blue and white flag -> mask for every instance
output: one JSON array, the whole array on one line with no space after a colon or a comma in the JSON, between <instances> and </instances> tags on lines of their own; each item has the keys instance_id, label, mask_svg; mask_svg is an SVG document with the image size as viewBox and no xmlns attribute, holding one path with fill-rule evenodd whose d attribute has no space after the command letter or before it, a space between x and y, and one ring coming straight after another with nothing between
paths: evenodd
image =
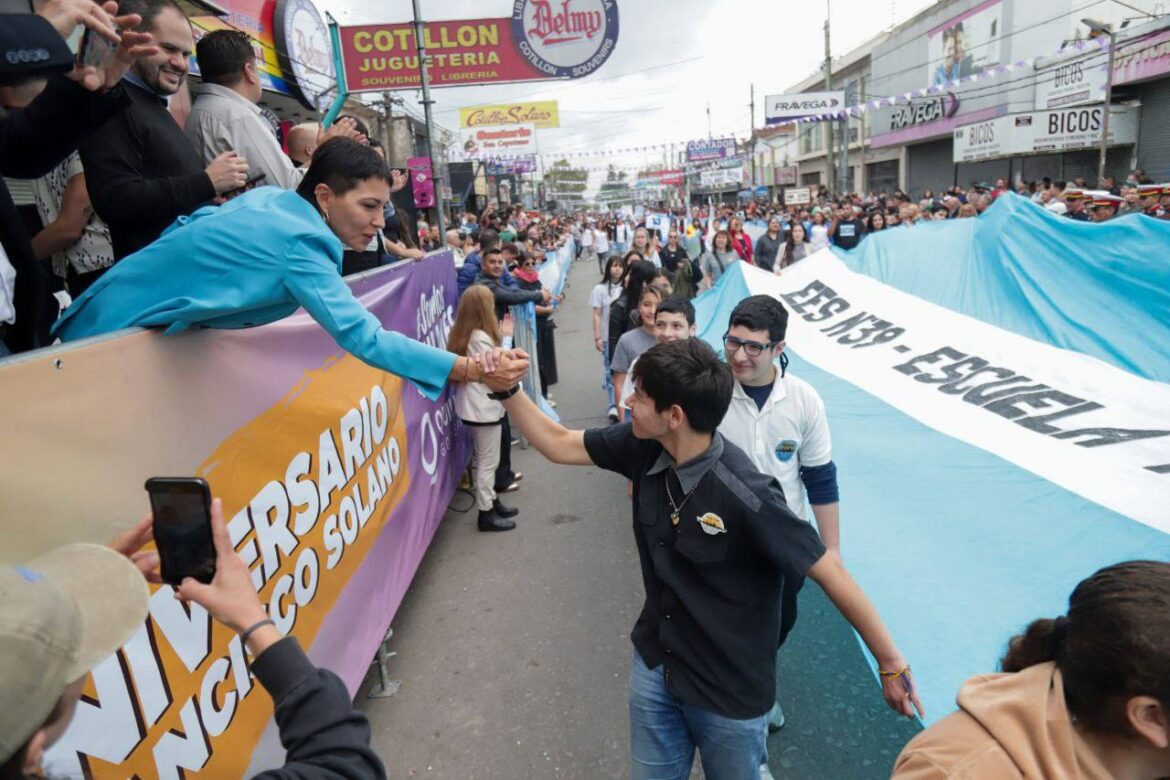
<instances>
[{"instance_id":1,"label":"blue and white flag","mask_svg":"<svg viewBox=\"0 0 1170 780\"><path fill-rule=\"evenodd\" d=\"M699 334L718 349L733 306L749 294L769 294L783 301L790 314L787 336L788 371L810 382L825 399L841 486L842 552L845 563L875 603L913 669L931 722L953 710L958 687L971 675L995 671L1007 641L1035 618L1064 614L1073 586L1102 566L1130 559L1170 560L1170 263L1170 224L1135 215L1102 226L1073 222L1009 195L980 218L926 224L869 236L852 254L819 253L775 275L736 261L697 303Z\"/></svg>"}]
</instances>

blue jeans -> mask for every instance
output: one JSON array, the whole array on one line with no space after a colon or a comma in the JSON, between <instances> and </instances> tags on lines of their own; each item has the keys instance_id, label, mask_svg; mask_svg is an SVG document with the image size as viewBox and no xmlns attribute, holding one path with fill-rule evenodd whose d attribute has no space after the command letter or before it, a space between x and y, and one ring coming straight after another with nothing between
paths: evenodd
<instances>
[{"instance_id":1,"label":"blue jeans","mask_svg":"<svg viewBox=\"0 0 1170 780\"><path fill-rule=\"evenodd\" d=\"M628 245L625 243L615 242L617 241L611 243L611 253L623 258L628 250Z\"/></svg>"},{"instance_id":2,"label":"blue jeans","mask_svg":"<svg viewBox=\"0 0 1170 780\"><path fill-rule=\"evenodd\" d=\"M684 702L671 694L666 688L663 665L650 670L635 649L632 662L629 685L629 712L631 736L632 776L635 780L687 780L691 773L695 748L699 750L703 770L708 780L758 780L760 766L766 759L767 715L747 720L732 719Z\"/></svg>"},{"instance_id":3,"label":"blue jeans","mask_svg":"<svg viewBox=\"0 0 1170 780\"><path fill-rule=\"evenodd\" d=\"M612 382L612 376L610 366L610 361L608 343L608 338L603 340L602 348L603 368L603 379L602 388L607 392L608 404L610 408L616 406L615 399L615 389Z\"/></svg>"}]
</instances>

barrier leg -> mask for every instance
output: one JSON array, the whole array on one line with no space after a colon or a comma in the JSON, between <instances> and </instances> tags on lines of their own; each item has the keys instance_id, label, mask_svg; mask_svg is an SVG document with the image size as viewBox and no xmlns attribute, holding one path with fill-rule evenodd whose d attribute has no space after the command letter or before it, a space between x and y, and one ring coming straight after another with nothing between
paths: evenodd
<instances>
[{"instance_id":1,"label":"barrier leg","mask_svg":"<svg viewBox=\"0 0 1170 780\"><path fill-rule=\"evenodd\" d=\"M368 698L373 699L391 697L398 691L402 681L389 679L387 667L389 660L397 654L395 651L389 651L387 645L393 635L393 629L389 628L382 642L379 646L373 665L377 667L379 679L378 683L372 686L368 694Z\"/></svg>"}]
</instances>

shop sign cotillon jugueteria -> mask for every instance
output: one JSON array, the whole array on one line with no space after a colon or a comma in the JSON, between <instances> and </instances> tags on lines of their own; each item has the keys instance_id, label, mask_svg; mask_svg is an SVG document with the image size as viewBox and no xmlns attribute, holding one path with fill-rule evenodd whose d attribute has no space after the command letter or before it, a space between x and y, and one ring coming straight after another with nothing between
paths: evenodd
<instances>
[{"instance_id":1,"label":"shop sign cotillon jugueteria","mask_svg":"<svg viewBox=\"0 0 1170 780\"><path fill-rule=\"evenodd\" d=\"M432 87L580 78L597 70L609 57L616 46L619 26L617 0L514 0L512 17L426 22L422 37L427 53L428 77ZM411 22L343 27L339 29L346 84L350 92L416 89L422 86L415 29Z\"/></svg>"}]
</instances>

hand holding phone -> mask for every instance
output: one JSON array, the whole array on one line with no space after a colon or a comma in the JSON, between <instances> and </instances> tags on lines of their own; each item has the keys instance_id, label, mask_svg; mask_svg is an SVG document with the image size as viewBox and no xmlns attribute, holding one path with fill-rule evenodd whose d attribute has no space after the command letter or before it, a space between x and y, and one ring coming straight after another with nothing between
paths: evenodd
<instances>
[{"instance_id":1,"label":"hand holding phone","mask_svg":"<svg viewBox=\"0 0 1170 780\"><path fill-rule=\"evenodd\" d=\"M158 477L147 480L145 487L149 494L153 513L153 535L159 555L163 582L179 586L187 576L206 584L214 579L216 568L216 549L213 541L210 510L211 498L208 483L200 478L165 478Z\"/></svg>"}]
</instances>

